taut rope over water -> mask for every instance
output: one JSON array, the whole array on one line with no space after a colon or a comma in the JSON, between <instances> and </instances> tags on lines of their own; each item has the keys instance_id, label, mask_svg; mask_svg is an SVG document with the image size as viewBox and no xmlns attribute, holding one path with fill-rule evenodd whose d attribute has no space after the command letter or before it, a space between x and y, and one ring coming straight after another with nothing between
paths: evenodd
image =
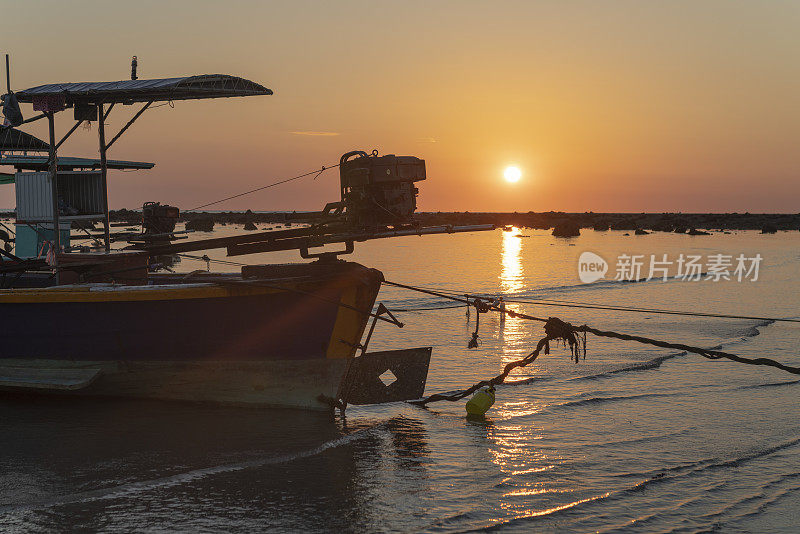
<instances>
[{"instance_id":1,"label":"taut rope over water","mask_svg":"<svg viewBox=\"0 0 800 534\"><path fill-rule=\"evenodd\" d=\"M463 399L484 386L493 387L504 382L513 369L526 366L535 361L541 352L549 354L551 341L559 341L568 347L576 363L581 355L585 360L586 350L586 332L591 333L597 336L636 342L698 354L710 359L727 359L740 363L774 367L796 375L800 375L800 368L783 364L768 358L748 358L725 352L647 338L596 329L585 325L577 327L552 316L544 325L546 335L537 344L536 349L522 359L510 363L505 366L502 373L491 379L481 381L466 389L453 392L434 394L408 403L424 406L429 403L443 400L453 402Z\"/></svg>"},{"instance_id":2,"label":"taut rope over water","mask_svg":"<svg viewBox=\"0 0 800 534\"><path fill-rule=\"evenodd\" d=\"M452 300L476 307L479 316L482 311L494 311L514 317L544 322L545 335L537 344L536 348L524 358L510 363L505 366L502 373L488 380L483 380L464 390L434 394L408 403L423 406L429 403L443 400L453 402L463 399L483 387L492 387L504 383L509 374L513 369L526 366L535 361L541 352L549 354L551 341L560 342L570 350L571 356L576 363L586 356L586 334L590 333L596 336L627 341L633 341L662 348L673 349L695 354L714 360L725 359L744 364L773 367L800 376L800 367L787 365L769 358L749 358L722 351L687 345L680 343L673 343L645 337L601 330L586 325L575 326L556 317L544 318L537 317L491 305L479 298L471 300L431 290L393 282L385 281L386 284ZM476 329L468 347L473 349L473 343L477 338L477 320Z\"/></svg>"}]
</instances>

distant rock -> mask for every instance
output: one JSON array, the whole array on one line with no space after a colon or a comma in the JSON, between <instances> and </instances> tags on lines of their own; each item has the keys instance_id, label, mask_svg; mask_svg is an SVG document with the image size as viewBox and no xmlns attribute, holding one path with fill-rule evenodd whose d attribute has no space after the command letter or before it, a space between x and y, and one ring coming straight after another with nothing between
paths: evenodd
<instances>
[{"instance_id":1,"label":"distant rock","mask_svg":"<svg viewBox=\"0 0 800 534\"><path fill-rule=\"evenodd\" d=\"M672 232L674 228L675 227L671 224L661 222L663 223L657 223L651 226L651 230L655 231L664 232Z\"/></svg>"},{"instance_id":2,"label":"distant rock","mask_svg":"<svg viewBox=\"0 0 800 534\"><path fill-rule=\"evenodd\" d=\"M593 228L599 232L610 230L633 233L638 227L650 231L672 231L684 234L689 228L720 229L724 231L761 230L767 225L775 227L779 232L787 230L797 231L800 226L800 214L700 213L599 213L595 212L571 213L550 211L546 212L509 212L499 213L467 212L418 212L414 214L413 224L423 226L493 224L499 227L513 227L552 231L554 227L570 222L581 228ZM249 221L261 228L265 225L282 227L291 221L298 224L319 223L318 216L311 213L261 212L251 211L195 212L182 214L182 221L198 218L210 218L218 225L236 225L239 229ZM110 212L111 221L135 225L140 223L142 215L140 210L123 209ZM16 214L12 211L0 212L0 217L14 218Z\"/></svg>"},{"instance_id":3,"label":"distant rock","mask_svg":"<svg viewBox=\"0 0 800 534\"><path fill-rule=\"evenodd\" d=\"M767 224L762 227L761 232L763 234L774 234L778 232L777 228L773 225Z\"/></svg>"},{"instance_id":4,"label":"distant rock","mask_svg":"<svg viewBox=\"0 0 800 534\"><path fill-rule=\"evenodd\" d=\"M634 233L636 234L634 235L649 235L650 232L640 228L637 228Z\"/></svg>"},{"instance_id":5,"label":"distant rock","mask_svg":"<svg viewBox=\"0 0 800 534\"><path fill-rule=\"evenodd\" d=\"M694 235L692 236L701 235L711 235L710 233L705 231L693 228L688 231L688 235Z\"/></svg>"},{"instance_id":6,"label":"distant rock","mask_svg":"<svg viewBox=\"0 0 800 534\"><path fill-rule=\"evenodd\" d=\"M209 218L198 218L194 219L191 219L186 222L185 229L195 231L209 232L213 231L215 223L213 219Z\"/></svg>"},{"instance_id":7,"label":"distant rock","mask_svg":"<svg viewBox=\"0 0 800 534\"><path fill-rule=\"evenodd\" d=\"M249 221L244 225L243 229L247 231L252 231L257 230L257 228L255 224L251 221Z\"/></svg>"},{"instance_id":8,"label":"distant rock","mask_svg":"<svg viewBox=\"0 0 800 534\"><path fill-rule=\"evenodd\" d=\"M556 224L552 231L552 235L556 237L564 237L564 238L580 236L580 227L576 223L569 221Z\"/></svg>"}]
</instances>

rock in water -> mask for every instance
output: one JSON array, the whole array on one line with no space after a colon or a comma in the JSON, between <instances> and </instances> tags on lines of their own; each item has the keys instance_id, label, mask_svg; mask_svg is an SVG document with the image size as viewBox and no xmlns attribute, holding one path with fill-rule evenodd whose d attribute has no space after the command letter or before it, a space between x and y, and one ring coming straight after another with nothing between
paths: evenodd
<instances>
[{"instance_id":1,"label":"rock in water","mask_svg":"<svg viewBox=\"0 0 800 534\"><path fill-rule=\"evenodd\" d=\"M249 221L245 224L243 229L247 231L252 231L257 230L257 228L255 224L251 221Z\"/></svg>"},{"instance_id":2,"label":"rock in water","mask_svg":"<svg viewBox=\"0 0 800 534\"><path fill-rule=\"evenodd\" d=\"M688 231L688 235L694 235L692 236L699 235L712 235L708 232L704 231L693 228Z\"/></svg>"},{"instance_id":3,"label":"rock in water","mask_svg":"<svg viewBox=\"0 0 800 534\"><path fill-rule=\"evenodd\" d=\"M214 220L210 218L198 218L187 221L185 226L186 230L190 230L206 232L211 232L214 227Z\"/></svg>"},{"instance_id":4,"label":"rock in water","mask_svg":"<svg viewBox=\"0 0 800 534\"><path fill-rule=\"evenodd\" d=\"M635 235L648 235L649 233L649 232L643 229L639 228L638 227L635 231Z\"/></svg>"},{"instance_id":5,"label":"rock in water","mask_svg":"<svg viewBox=\"0 0 800 534\"><path fill-rule=\"evenodd\" d=\"M777 227L773 226L774 225L767 224L762 227L761 233L764 234L774 234L778 232Z\"/></svg>"},{"instance_id":6,"label":"rock in water","mask_svg":"<svg viewBox=\"0 0 800 534\"><path fill-rule=\"evenodd\" d=\"M674 228L671 224L665 222L663 223L658 223L652 226L651 229L652 231L667 232L671 232L675 229Z\"/></svg>"},{"instance_id":7,"label":"rock in water","mask_svg":"<svg viewBox=\"0 0 800 534\"><path fill-rule=\"evenodd\" d=\"M580 229L578 225L573 222L568 221L556 224L552 231L552 235L556 237L575 237L580 236Z\"/></svg>"}]
</instances>

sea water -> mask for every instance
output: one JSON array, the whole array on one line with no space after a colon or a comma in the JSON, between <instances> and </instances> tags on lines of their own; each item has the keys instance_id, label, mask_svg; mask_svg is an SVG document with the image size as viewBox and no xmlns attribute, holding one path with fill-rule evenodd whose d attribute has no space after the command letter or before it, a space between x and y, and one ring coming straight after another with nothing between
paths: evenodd
<instances>
[{"instance_id":1,"label":"sea water","mask_svg":"<svg viewBox=\"0 0 800 534\"><path fill-rule=\"evenodd\" d=\"M651 532L796 532L800 523L800 377L769 368L746 365L588 335L586 358L575 363L560 346L511 375L484 419L467 419L463 401L433 403L426 410L402 403L348 408L345 416L272 409L239 409L144 401L7 398L0 399L0 531L354 532L395 531L450 532L476 531ZM508 309L544 318L554 316L576 324L729 351L747 357L767 357L800 366L800 324L766 319L800 317L800 233L714 232L710 237L660 233L640 236L586 230L575 239L555 239L547 231L516 230L400 238L358 244L352 260L382 270L387 280L466 295L503 296ZM482 313L478 349L466 349L475 327L475 312L446 299L385 286L378 297L406 324L402 329L379 323L370 345L371 350L424 346L434 347L426 394L460 388L497 375L504 365L527 355L543 335L541 322ZM710 256L738 257L760 257L758 276L714 280L707 265ZM571 307L585 305L631 307L759 317L755 319L716 318ZM591 251L609 264L604 278L589 284L579 281L579 259ZM680 256L701 256L704 268L700 281L675 278ZM297 252L230 258L216 250L211 259L256 263L297 261ZM647 280L649 260L666 255L670 272ZM642 256L642 273L624 272L624 257ZM187 272L207 265L185 256L175 268ZM213 232L217 237L242 231L229 225ZM235 271L236 266L214 263L212 270Z\"/></svg>"}]
</instances>

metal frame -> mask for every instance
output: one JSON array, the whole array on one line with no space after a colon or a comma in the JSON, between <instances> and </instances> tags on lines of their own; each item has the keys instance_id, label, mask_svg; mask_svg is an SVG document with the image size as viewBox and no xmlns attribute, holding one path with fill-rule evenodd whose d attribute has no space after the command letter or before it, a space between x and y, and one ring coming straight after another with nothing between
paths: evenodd
<instances>
[{"instance_id":1,"label":"metal frame","mask_svg":"<svg viewBox=\"0 0 800 534\"><path fill-rule=\"evenodd\" d=\"M57 165L57 147L55 137L55 133L54 112L50 111L47 115L49 131L49 141L50 145L49 156L49 162L51 185L53 209L53 227L55 248L53 266L55 273L55 281L56 285L60 285L60 276L58 260L58 254L61 250L59 209L58 202L58 191L57 182L58 178ZM67 134L64 139L65 140L70 134Z\"/></svg>"},{"instance_id":2,"label":"metal frame","mask_svg":"<svg viewBox=\"0 0 800 534\"><path fill-rule=\"evenodd\" d=\"M22 122L27 123L47 117L49 129L48 166L50 174L53 200L53 219L56 252L54 265L56 284L60 283L58 253L61 249L59 208L58 203L58 149L77 129L84 120L77 120L60 141L56 142L54 114L79 104L98 106L98 137L103 204L104 244L106 252L110 252L110 227L107 184L108 166L107 151L155 101L165 101L261 95L271 95L272 91L252 81L228 75L201 75L191 77L150 80L135 80L115 82L51 84L36 87L15 93L19 101L29 103L48 98L60 98L59 109L51 109ZM124 126L106 143L105 121L117 102L125 104L140 102L145 103ZM109 104L105 110L104 104Z\"/></svg>"},{"instance_id":3,"label":"metal frame","mask_svg":"<svg viewBox=\"0 0 800 534\"><path fill-rule=\"evenodd\" d=\"M47 84L15 92L19 102L32 102L38 98L55 97L64 98L68 105L78 102L86 104L117 103L131 104L137 102L160 101L170 101L264 95L274 94L271 90L253 81L234 76L218 74L209 74L175 78L126 80L109 82L87 82Z\"/></svg>"},{"instance_id":4,"label":"metal frame","mask_svg":"<svg viewBox=\"0 0 800 534\"><path fill-rule=\"evenodd\" d=\"M101 182L103 202L104 245L106 252L110 252L110 221L108 205L107 176L107 147L105 144L105 128L104 124L107 117L111 110L109 107L108 113L104 112L103 104L98 104L98 132L100 160Z\"/></svg>"},{"instance_id":5,"label":"metal frame","mask_svg":"<svg viewBox=\"0 0 800 534\"><path fill-rule=\"evenodd\" d=\"M54 114L77 105L97 107L99 155L103 206L104 242L106 252L110 252L111 248L107 177L108 166L107 151L155 101L164 101L272 94L270 90L251 81L224 75L206 75L183 78L94 83L49 84L16 93L19 101L34 103L46 110L44 114L48 119L50 139L48 164L51 180L56 253L61 251L58 197L58 166L57 151L85 119L78 119L60 141L56 142L54 120ZM226 248L229 256L284 250L299 249L303 258L334 259L337 255L352 253L355 243L375 239L405 236L479 231L495 229L494 225L443 226L419 227L412 225L382 225L370 228L355 228L337 221L330 221L312 227L274 232L264 232L241 236L165 244L135 243L128 248L144 250L152 255L171 254L216 248ZM107 142L106 137L105 122L116 103L132 104L137 102L144 103L128 122ZM311 253L310 249L334 243L344 243L346 249ZM325 214L336 208L341 211L341 203L334 203L326 207ZM57 253L54 267L57 285L60 281ZM345 154L340 161L344 163L349 156L360 152Z\"/></svg>"},{"instance_id":6,"label":"metal frame","mask_svg":"<svg viewBox=\"0 0 800 534\"><path fill-rule=\"evenodd\" d=\"M122 135L147 109L152 104L152 100L145 104L119 131L110 142L106 143L105 130L105 121L108 117L113 107L113 102L106 111L103 104L97 104L98 110L98 127L100 166L103 206L104 244L106 252L110 252L110 224L108 202L108 188L107 184L108 168L107 151L115 141L119 139ZM60 230L60 217L58 203L57 150L77 129L84 121L79 119L60 140L56 143L54 118L56 111L49 111L45 113L48 120L50 145L48 164L50 175L53 199L53 220L55 236L55 248L58 253L61 249ZM57 254L54 266L56 273L56 284L60 282Z\"/></svg>"},{"instance_id":7,"label":"metal frame","mask_svg":"<svg viewBox=\"0 0 800 534\"><path fill-rule=\"evenodd\" d=\"M345 225L317 226L285 230L260 232L235 236L204 239L179 243L161 244L138 243L130 246L131 249L147 250L151 255L177 254L196 251L226 248L228 256L233 256L287 250L305 250L309 257L308 249L336 243L345 243L347 250L341 251L322 252L327 257L338 254L345 254L351 252L353 243L393 237L431 235L493 230L497 227L491 223L482 225L414 227L392 229L384 228L373 231L353 231Z\"/></svg>"}]
</instances>

